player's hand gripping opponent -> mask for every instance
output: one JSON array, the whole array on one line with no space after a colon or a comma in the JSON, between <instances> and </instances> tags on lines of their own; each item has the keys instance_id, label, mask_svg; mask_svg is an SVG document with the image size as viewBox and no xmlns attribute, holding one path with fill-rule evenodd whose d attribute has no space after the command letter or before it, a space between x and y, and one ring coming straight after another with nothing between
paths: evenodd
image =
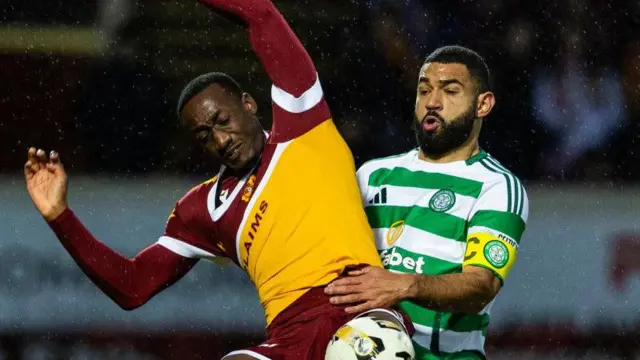
<instances>
[{"instance_id":1,"label":"player's hand gripping opponent","mask_svg":"<svg viewBox=\"0 0 640 360\"><path fill-rule=\"evenodd\" d=\"M47 221L51 221L58 217L67 207L67 202L66 198L67 190L67 176L59 157L58 153L52 151L49 157L42 149L29 148L28 153L28 161L25 163L24 170L28 192L34 204L40 213Z\"/></svg>"},{"instance_id":2,"label":"player's hand gripping opponent","mask_svg":"<svg viewBox=\"0 0 640 360\"><path fill-rule=\"evenodd\" d=\"M331 303L337 305L352 305L345 309L346 312L355 314L377 308L387 308L395 306L399 301L403 300L400 296L407 293L411 284L411 279L407 276L393 273L381 268L373 266L369 266L361 269L349 271L347 277L338 279L329 284L325 289L325 293L331 296Z\"/></svg>"}]
</instances>

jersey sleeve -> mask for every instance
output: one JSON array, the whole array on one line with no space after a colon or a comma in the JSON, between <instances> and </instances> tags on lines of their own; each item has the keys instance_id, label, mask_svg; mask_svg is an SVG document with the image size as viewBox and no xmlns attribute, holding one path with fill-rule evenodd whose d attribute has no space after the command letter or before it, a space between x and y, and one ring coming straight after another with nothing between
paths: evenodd
<instances>
[{"instance_id":1,"label":"jersey sleeve","mask_svg":"<svg viewBox=\"0 0 640 360\"><path fill-rule=\"evenodd\" d=\"M218 256L225 256L224 252L220 246L213 243L207 235L202 232L197 224L201 221L205 221L208 215L206 208L206 202L199 198L205 197L206 189L206 184L201 184L193 189L178 202L168 218L163 236L158 239L158 244L170 250L175 253L188 258L199 258L212 260Z\"/></svg>"},{"instance_id":2,"label":"jersey sleeve","mask_svg":"<svg viewBox=\"0 0 640 360\"><path fill-rule=\"evenodd\" d=\"M230 13L245 23L249 31L249 38L254 51L264 67L273 84L271 90L271 96L273 104L273 125L269 142L285 142L300 136L331 117L315 67L309 55L286 21L270 0L199 0L212 8Z\"/></svg>"},{"instance_id":3,"label":"jersey sleeve","mask_svg":"<svg viewBox=\"0 0 640 360\"><path fill-rule=\"evenodd\" d=\"M525 230L529 209L527 193L517 178L509 175L509 178L486 185L488 188L482 192L471 212L468 230L466 256L464 266L472 265L485 267L491 270L503 282L515 262L520 241Z\"/></svg>"},{"instance_id":4,"label":"jersey sleeve","mask_svg":"<svg viewBox=\"0 0 640 360\"><path fill-rule=\"evenodd\" d=\"M363 205L366 201L368 189L368 180L370 173L368 169L367 164L364 164L357 170L356 175L358 185L363 203Z\"/></svg>"}]
</instances>

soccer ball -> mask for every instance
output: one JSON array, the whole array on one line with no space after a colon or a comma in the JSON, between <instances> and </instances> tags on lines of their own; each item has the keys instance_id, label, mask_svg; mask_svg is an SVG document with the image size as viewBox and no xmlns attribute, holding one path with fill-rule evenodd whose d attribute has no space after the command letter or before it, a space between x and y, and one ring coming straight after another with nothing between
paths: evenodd
<instances>
[{"instance_id":1,"label":"soccer ball","mask_svg":"<svg viewBox=\"0 0 640 360\"><path fill-rule=\"evenodd\" d=\"M377 319L365 316L351 320L337 331L328 345L325 356L325 360L414 360L415 354L410 338L400 326L392 322L385 320Z\"/></svg>"}]
</instances>

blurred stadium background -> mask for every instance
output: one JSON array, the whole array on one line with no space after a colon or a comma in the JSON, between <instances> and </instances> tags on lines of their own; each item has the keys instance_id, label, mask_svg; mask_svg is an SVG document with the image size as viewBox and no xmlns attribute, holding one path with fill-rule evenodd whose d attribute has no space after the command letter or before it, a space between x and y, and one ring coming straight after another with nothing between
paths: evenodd
<instances>
[{"instance_id":1,"label":"blurred stadium background","mask_svg":"<svg viewBox=\"0 0 640 360\"><path fill-rule=\"evenodd\" d=\"M415 144L410 129L417 71L425 55L438 46L457 43L469 46L484 55L494 75L498 105L483 129L482 146L525 181L531 202L530 223L515 267L494 308L488 339L489 359L640 359L640 145L640 2L617 0L449 0L393 0L345 1L275 0L315 60L333 113L359 164L371 158L405 151ZM134 312L123 312L95 288L68 256L33 208L25 190L21 170L28 146L58 149L71 175L70 203L92 231L109 245L130 256L157 238L174 203L190 187L211 175L217 167L189 145L176 126L174 108L181 87L194 76L207 71L225 71L238 79L260 104L265 126L269 127L269 81L250 49L245 31L211 14L193 1L160 0L38 1L0 0L3 9L0 30L0 347L0 359L215 359L230 350L259 342L263 334L263 316L253 288L242 272L224 262L199 264L183 281Z\"/></svg>"}]
</instances>

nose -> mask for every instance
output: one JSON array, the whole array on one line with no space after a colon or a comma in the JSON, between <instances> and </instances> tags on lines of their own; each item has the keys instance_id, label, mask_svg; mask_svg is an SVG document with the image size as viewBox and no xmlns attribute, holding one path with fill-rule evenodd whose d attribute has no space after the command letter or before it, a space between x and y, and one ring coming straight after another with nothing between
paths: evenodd
<instances>
[{"instance_id":1,"label":"nose","mask_svg":"<svg viewBox=\"0 0 640 360\"><path fill-rule=\"evenodd\" d=\"M216 150L222 156L224 156L224 153L229 146L231 145L231 138L229 134L225 132L216 130L214 129L212 132Z\"/></svg>"},{"instance_id":2,"label":"nose","mask_svg":"<svg viewBox=\"0 0 640 360\"><path fill-rule=\"evenodd\" d=\"M426 109L429 111L438 111L442 110L442 92L437 89L433 91L428 95L428 96L426 104Z\"/></svg>"}]
</instances>

